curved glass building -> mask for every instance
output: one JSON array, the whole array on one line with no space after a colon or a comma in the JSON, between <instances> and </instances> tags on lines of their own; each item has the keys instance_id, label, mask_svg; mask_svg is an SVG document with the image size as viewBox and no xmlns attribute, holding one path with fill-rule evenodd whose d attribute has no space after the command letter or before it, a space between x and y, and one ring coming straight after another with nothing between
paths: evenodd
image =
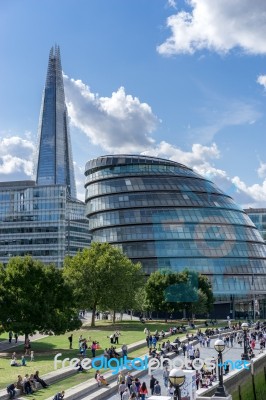
<instances>
[{"instance_id":1,"label":"curved glass building","mask_svg":"<svg viewBox=\"0 0 266 400\"><path fill-rule=\"evenodd\" d=\"M199 175L189 168L179 163L159 158L137 155L107 155L89 161L85 167L86 183L86 211L94 241L107 242L118 246L135 262L140 261L147 275L158 269L168 269L179 272L186 268L202 273L210 278L217 302L233 303L228 308L233 309L237 298L239 311L247 312L245 299L253 298L253 311L259 299L266 298L266 246L258 230L244 211L234 202L232 198L221 191L215 184ZM264 313L265 301L262 299L257 311Z\"/></svg>"}]
</instances>

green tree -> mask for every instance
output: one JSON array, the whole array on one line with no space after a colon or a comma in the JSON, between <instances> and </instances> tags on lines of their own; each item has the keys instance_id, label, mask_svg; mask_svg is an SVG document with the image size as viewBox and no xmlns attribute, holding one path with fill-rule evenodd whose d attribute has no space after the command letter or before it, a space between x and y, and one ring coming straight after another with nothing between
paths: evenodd
<instances>
[{"instance_id":1,"label":"green tree","mask_svg":"<svg viewBox=\"0 0 266 400\"><path fill-rule=\"evenodd\" d=\"M150 309L163 312L168 313L176 311L180 309L180 305L182 294L179 289L179 285L185 283L186 279L186 275L183 273L177 274L166 270L164 271L157 271L151 274L148 279L146 283L145 288L147 298L147 302L150 308Z\"/></svg>"},{"instance_id":2,"label":"green tree","mask_svg":"<svg viewBox=\"0 0 266 400\"><path fill-rule=\"evenodd\" d=\"M42 332L52 332L55 334L62 334L69 330L78 329L81 325L77 310L74 306L74 299L72 289L64 280L61 270L57 269L53 265L46 266L42 262L35 260L29 256L24 257L12 257L4 270L3 266L0 270L0 320L3 327L6 331L10 330L27 336L37 331Z\"/></svg>"},{"instance_id":3,"label":"green tree","mask_svg":"<svg viewBox=\"0 0 266 400\"><path fill-rule=\"evenodd\" d=\"M73 288L77 302L81 308L92 310L92 315L91 326L95 326L95 314L97 309L108 310L112 310L114 321L116 312L131 307L134 302L134 291L136 287L143 285L142 268L139 263L135 264L124 255L121 250L107 243L100 243L94 242L89 249L84 249L72 258L66 257L64 267L64 276Z\"/></svg>"},{"instance_id":4,"label":"green tree","mask_svg":"<svg viewBox=\"0 0 266 400\"><path fill-rule=\"evenodd\" d=\"M185 309L193 314L200 313L204 313L211 309L214 299L211 288L211 285L207 278L198 274L198 273L187 270L177 273L166 271L157 271L151 274L145 286L147 301L151 309L168 313Z\"/></svg>"}]
</instances>

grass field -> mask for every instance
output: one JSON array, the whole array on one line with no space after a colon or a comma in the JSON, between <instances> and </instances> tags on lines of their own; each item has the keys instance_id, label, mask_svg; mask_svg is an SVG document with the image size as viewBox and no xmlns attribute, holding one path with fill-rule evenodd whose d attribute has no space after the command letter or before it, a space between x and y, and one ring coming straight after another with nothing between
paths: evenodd
<instances>
[{"instance_id":1,"label":"grass field","mask_svg":"<svg viewBox=\"0 0 266 400\"><path fill-rule=\"evenodd\" d=\"M73 358L78 356L78 339L81 334L84 338L100 342L101 349L96 351L96 356L102 353L104 348L110 346L110 339L108 338L117 328L121 333L118 348L123 344L130 344L145 339L144 330L145 326L153 332L157 329L158 331L163 330L168 331L169 327L173 326L173 323L165 323L149 321L144 325L138 321L132 321L118 322L115 326L110 323L101 321L96 328L91 328L85 325L81 330L73 332L73 350L69 350L69 345L68 338L70 333L58 336L49 336L32 342L32 349L35 353L35 362L28 361L26 367L10 367L11 354L16 350L18 362L24 352L23 344L5 352L5 355L0 355L0 388L5 388L9 383L16 381L18 373L24 376L27 373L33 373L38 369L41 376L53 370L54 368L54 356L58 353L62 353L61 359L66 357ZM72 380L78 380L77 385L81 379L87 379L87 373L68 378L65 382L68 387L74 386ZM143 354L147 351L147 348L136 351L132 356ZM87 357L91 356L90 350L87 350ZM69 379L71 384L68 386L68 380ZM47 396L47 389L44 396Z\"/></svg>"},{"instance_id":2,"label":"grass field","mask_svg":"<svg viewBox=\"0 0 266 400\"><path fill-rule=\"evenodd\" d=\"M255 375L255 385L256 395L254 395L254 393L252 383L252 378L250 375L247 379L246 383L240 386L238 385L236 388L235 392L232 393L233 400L265 400L266 398L266 383L265 372L262 370L261 372Z\"/></svg>"}]
</instances>

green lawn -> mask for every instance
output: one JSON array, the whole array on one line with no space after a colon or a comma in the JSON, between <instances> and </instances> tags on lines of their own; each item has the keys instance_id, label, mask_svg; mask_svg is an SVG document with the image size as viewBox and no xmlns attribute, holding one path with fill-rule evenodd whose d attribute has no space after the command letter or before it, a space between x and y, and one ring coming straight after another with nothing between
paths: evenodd
<instances>
[{"instance_id":1,"label":"green lawn","mask_svg":"<svg viewBox=\"0 0 266 400\"><path fill-rule=\"evenodd\" d=\"M249 376L244 384L240 386L238 385L235 390L232 394L233 400L255 400L252 383L252 378L253 377ZM261 372L255 375L256 400L265 400L266 398L266 387L265 374L263 370ZM240 399L239 392L241 396L241 398Z\"/></svg>"},{"instance_id":2,"label":"green lawn","mask_svg":"<svg viewBox=\"0 0 266 400\"><path fill-rule=\"evenodd\" d=\"M48 336L32 342L32 348L35 353L35 362L28 361L26 367L10 367L10 361L11 355L15 350L19 361L24 351L23 345L18 346L7 351L5 355L0 355L0 388L5 388L9 383L16 381L18 373L24 376L27 373L33 373L38 369L41 376L54 370L54 355L61 352L60 360L69 357L70 359L78 356L78 339L81 334L84 338L100 342L101 349L96 352L96 356L102 354L104 348L110 346L110 339L108 338L117 328L121 333L118 348L124 343L129 344L145 339L144 328L147 327L152 333L156 330L161 330L168 331L171 326L175 326L175 322L166 323L155 321L147 321L144 325L138 321L126 321L118 322L114 325L109 321L103 321L99 320L95 329L85 325L81 330L73 332L73 346L74 350L70 350L68 339L70 333L58 336ZM90 378L90 372L75 375L57 384L53 384L51 389L43 390L35 394L34 397L43 398L49 397L50 390L55 391L60 389L63 383L65 389ZM146 346L130 354L130 357L135 357L143 355L148 351ZM87 357L91 356L90 350L87 350ZM6 339L9 334L4 334ZM176 325L181 325L180 321ZM184 337L184 334L179 335ZM190 330L191 333L195 331Z\"/></svg>"},{"instance_id":3,"label":"green lawn","mask_svg":"<svg viewBox=\"0 0 266 400\"><path fill-rule=\"evenodd\" d=\"M114 326L110 323L102 323L93 329L85 325L81 330L73 332L73 346L74 350L69 349L68 337L70 333L58 336L51 336L40 339L36 341L32 342L32 348L35 353L35 362L28 361L26 367L10 367L11 354L16 350L18 361L24 352L23 344L7 351L5 355L0 357L0 388L4 388L11 382L16 379L18 374L25 375L25 373L33 373L38 369L41 375L48 373L54 369L54 356L58 353L62 353L61 359L68 357L73 358L78 356L78 339L81 334L85 338L98 341L102 349L96 351L96 355L102 354L104 348L110 346L110 339L107 337L114 332ZM144 329L146 325L152 331L164 329L166 332L173 324L162 323L153 321L143 324L137 321L118 322L115 326L121 333L118 347L124 343L129 344L145 339ZM87 350L87 357L91 356L90 350Z\"/></svg>"}]
</instances>

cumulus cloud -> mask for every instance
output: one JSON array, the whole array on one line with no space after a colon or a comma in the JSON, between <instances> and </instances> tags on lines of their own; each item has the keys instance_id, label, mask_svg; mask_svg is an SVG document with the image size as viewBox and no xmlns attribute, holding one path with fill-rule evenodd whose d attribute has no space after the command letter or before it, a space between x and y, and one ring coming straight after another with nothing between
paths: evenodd
<instances>
[{"instance_id":1,"label":"cumulus cloud","mask_svg":"<svg viewBox=\"0 0 266 400\"><path fill-rule=\"evenodd\" d=\"M194 168L195 167L203 164L209 159L216 159L220 157L220 153L215 143L210 146L204 146L200 144L193 144L191 152L187 152L183 151L179 148L169 143L162 141L153 149L143 152L142 154L161 157L170 159Z\"/></svg>"},{"instance_id":2,"label":"cumulus cloud","mask_svg":"<svg viewBox=\"0 0 266 400\"><path fill-rule=\"evenodd\" d=\"M149 148L154 142L150 134L155 130L159 122L158 118L154 115L151 108L147 103L143 103L136 97L125 93L125 89L121 87L109 97L101 97L97 94L91 92L90 88L80 80L71 79L65 75L64 78L67 103L70 118L73 125L85 132L93 144L99 145L106 150L112 152L139 152L145 147Z\"/></svg>"},{"instance_id":3,"label":"cumulus cloud","mask_svg":"<svg viewBox=\"0 0 266 400\"><path fill-rule=\"evenodd\" d=\"M260 162L260 165L258 169L257 170L258 176L261 178L265 178L266 176L266 163Z\"/></svg>"},{"instance_id":4,"label":"cumulus cloud","mask_svg":"<svg viewBox=\"0 0 266 400\"><path fill-rule=\"evenodd\" d=\"M264 39L266 35L265 12L266 14L266 2L259 0L253 0L252 3L248 0L236 0L232 1L222 0L186 0L191 10L190 12L183 10L178 12L167 19L167 26L171 31L171 36L164 42L157 49L160 54L169 55L184 53L192 54L199 50L205 49L221 53L227 53L235 48L240 48L243 52L251 54L266 54L266 43Z\"/></svg>"},{"instance_id":5,"label":"cumulus cloud","mask_svg":"<svg viewBox=\"0 0 266 400\"><path fill-rule=\"evenodd\" d=\"M266 88L266 75L260 75L257 79L257 83L258 83L264 87L265 90Z\"/></svg>"},{"instance_id":6,"label":"cumulus cloud","mask_svg":"<svg viewBox=\"0 0 266 400\"><path fill-rule=\"evenodd\" d=\"M33 165L33 154L35 146L31 141L17 136L9 136L11 137L0 138L0 180L21 179L28 179L32 175Z\"/></svg>"},{"instance_id":7,"label":"cumulus cloud","mask_svg":"<svg viewBox=\"0 0 266 400\"><path fill-rule=\"evenodd\" d=\"M249 203L244 206L247 207L261 207L265 208L266 194L266 180L264 180L262 184L254 184L249 186L238 177L233 177L232 181L241 192L244 193L252 199Z\"/></svg>"}]
</instances>

